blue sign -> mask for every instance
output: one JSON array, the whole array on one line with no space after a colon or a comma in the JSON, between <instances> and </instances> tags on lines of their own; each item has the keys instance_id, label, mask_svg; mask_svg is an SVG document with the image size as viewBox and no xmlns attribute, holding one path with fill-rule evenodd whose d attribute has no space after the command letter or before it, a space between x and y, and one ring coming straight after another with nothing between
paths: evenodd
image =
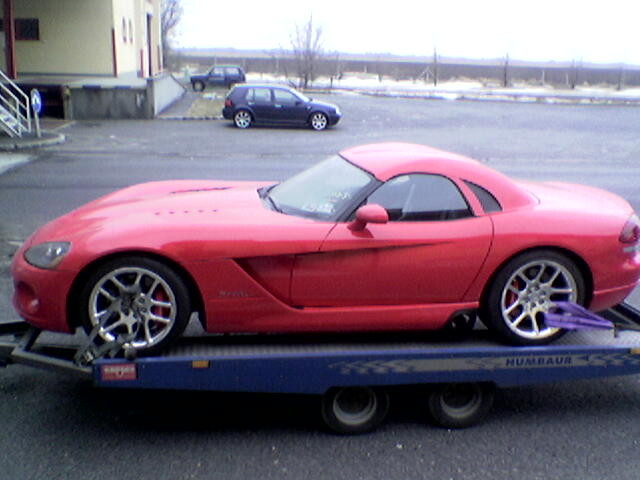
<instances>
[{"instance_id":1,"label":"blue sign","mask_svg":"<svg viewBox=\"0 0 640 480\"><path fill-rule=\"evenodd\" d=\"M36 89L32 89L30 93L31 101L32 108L35 113L38 114L41 112L42 108L42 99L40 94L38 90Z\"/></svg>"}]
</instances>

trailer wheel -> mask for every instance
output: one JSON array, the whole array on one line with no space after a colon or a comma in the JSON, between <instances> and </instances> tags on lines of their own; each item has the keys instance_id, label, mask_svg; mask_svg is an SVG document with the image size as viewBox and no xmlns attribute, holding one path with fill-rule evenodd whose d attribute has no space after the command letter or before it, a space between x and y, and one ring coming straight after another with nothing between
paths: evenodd
<instances>
[{"instance_id":1,"label":"trailer wheel","mask_svg":"<svg viewBox=\"0 0 640 480\"><path fill-rule=\"evenodd\" d=\"M446 428L464 428L474 425L483 419L492 406L494 398L494 384L482 383L452 383L440 385L431 390L428 397L428 407L433 420L439 425Z\"/></svg>"},{"instance_id":2,"label":"trailer wheel","mask_svg":"<svg viewBox=\"0 0 640 480\"><path fill-rule=\"evenodd\" d=\"M321 413L325 424L335 432L343 434L358 434L368 432L373 430L382 423L389 410L389 396L384 390L367 387L335 387L326 392L322 398Z\"/></svg>"}]
</instances>

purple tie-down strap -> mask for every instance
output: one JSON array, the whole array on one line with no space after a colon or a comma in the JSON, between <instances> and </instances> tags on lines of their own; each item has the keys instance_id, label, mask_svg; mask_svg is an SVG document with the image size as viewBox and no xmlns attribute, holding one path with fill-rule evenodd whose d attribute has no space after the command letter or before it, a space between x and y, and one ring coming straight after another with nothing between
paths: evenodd
<instances>
[{"instance_id":1,"label":"purple tie-down strap","mask_svg":"<svg viewBox=\"0 0 640 480\"><path fill-rule=\"evenodd\" d=\"M590 311L579 305L572 302L556 302L554 308L544 316L545 324L551 327L574 330L577 329L614 329L615 327L612 322Z\"/></svg>"}]
</instances>

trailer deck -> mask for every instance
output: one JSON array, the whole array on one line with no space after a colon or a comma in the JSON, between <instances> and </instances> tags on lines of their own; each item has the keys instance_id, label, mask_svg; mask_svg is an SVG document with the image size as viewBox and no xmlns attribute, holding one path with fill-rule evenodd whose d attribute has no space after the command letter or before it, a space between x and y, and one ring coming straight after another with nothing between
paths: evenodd
<instances>
[{"instance_id":1,"label":"trailer deck","mask_svg":"<svg viewBox=\"0 0 640 480\"><path fill-rule=\"evenodd\" d=\"M428 401L431 412L441 425L452 427L464 427L477 422L489 408L493 397L490 386L506 387L564 380L585 379L640 373L640 312L634 308L624 303L606 312L624 331L581 330L569 332L551 345L532 347L516 347L497 344L485 329L476 329L461 338L436 332L412 334L324 335L231 335L184 338L162 356L134 358L129 351L124 356L93 358L86 346L54 344L39 341L40 331L20 322L1 325L0 336L13 337L0 343L0 365L5 366L15 363L72 372L90 378L98 387L287 393L323 395L323 417L328 425L341 433L359 433L377 426L388 407L387 389L397 386L433 386Z\"/></svg>"}]
</instances>

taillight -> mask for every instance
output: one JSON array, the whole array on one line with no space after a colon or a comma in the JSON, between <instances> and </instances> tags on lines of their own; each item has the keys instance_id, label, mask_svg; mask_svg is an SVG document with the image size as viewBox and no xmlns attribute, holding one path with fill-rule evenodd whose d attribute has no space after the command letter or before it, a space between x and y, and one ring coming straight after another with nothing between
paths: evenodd
<instances>
[{"instance_id":1,"label":"taillight","mask_svg":"<svg viewBox=\"0 0 640 480\"><path fill-rule=\"evenodd\" d=\"M640 242L640 220L637 215L633 214L629 219L625 225L620 235L619 239L621 243L630 244L634 244Z\"/></svg>"},{"instance_id":2,"label":"taillight","mask_svg":"<svg viewBox=\"0 0 640 480\"><path fill-rule=\"evenodd\" d=\"M225 98L225 107L229 108L233 107L233 103L231 99L227 98L226 100Z\"/></svg>"}]
</instances>

